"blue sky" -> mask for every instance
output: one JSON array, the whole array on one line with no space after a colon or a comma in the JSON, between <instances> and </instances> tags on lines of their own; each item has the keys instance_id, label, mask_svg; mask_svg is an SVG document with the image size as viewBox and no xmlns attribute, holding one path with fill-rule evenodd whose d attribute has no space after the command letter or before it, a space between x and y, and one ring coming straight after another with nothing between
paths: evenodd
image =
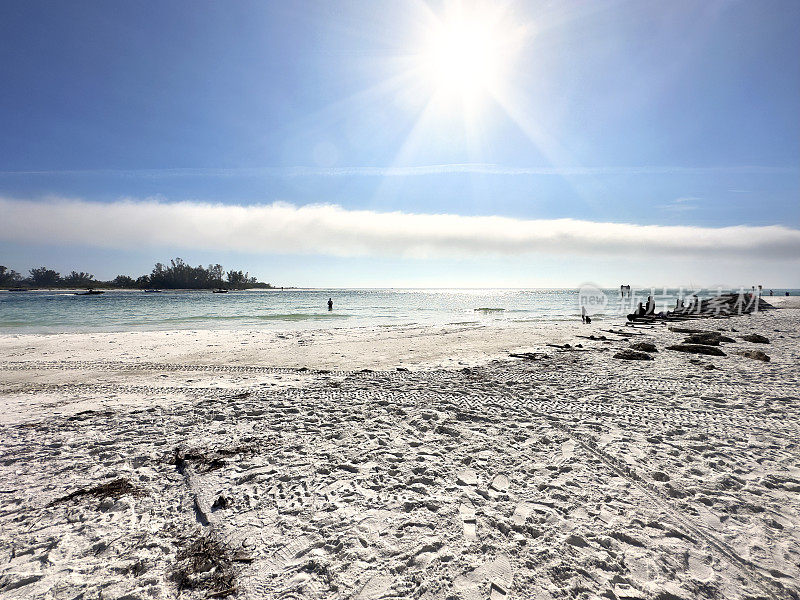
<instances>
[{"instance_id":1,"label":"blue sky","mask_svg":"<svg viewBox=\"0 0 800 600\"><path fill-rule=\"evenodd\" d=\"M490 15L478 2L46 2L9 0L0 4L0 196L6 202L7 224L0 226L0 263L21 270L44 264L63 270L90 270L100 277L148 271L154 261L180 255L193 263L221 260L286 285L577 285L589 279L610 285L632 278L643 284L746 283L754 277L770 277L769 286L799 286L796 238L800 214L800 6L798 2L519 2L496 11L495 38L518 36L513 51L491 66L503 75L497 89L480 92L480 109L467 115L456 92L440 103L438 82L419 74L432 59L424 43L457 14ZM142 243L93 242L94 234L62 219L49 237L16 235L27 205L60 203L65 198L79 203L78 211L128 201L248 207L287 203L296 207L336 204L366 225L388 213L505 217L523 222L571 219L592 224L593 251L583 242L551 252L536 243L498 252L495 242L475 233L475 249L446 249L446 239L397 242L385 253L377 241L355 250L338 247L343 235L358 237L362 228L329 236L315 232L316 246L282 250L274 241L269 214L247 248L221 242L204 244L208 231L170 243L143 230L130 232ZM628 239L629 253L609 252L602 223L690 228L681 241L708 235L710 229L747 226L728 235L752 235L756 244L769 244L772 233L759 227L781 225L789 235L777 261L743 251L707 260L674 256L656 238ZM668 263L653 272L653 257Z\"/></svg>"}]
</instances>

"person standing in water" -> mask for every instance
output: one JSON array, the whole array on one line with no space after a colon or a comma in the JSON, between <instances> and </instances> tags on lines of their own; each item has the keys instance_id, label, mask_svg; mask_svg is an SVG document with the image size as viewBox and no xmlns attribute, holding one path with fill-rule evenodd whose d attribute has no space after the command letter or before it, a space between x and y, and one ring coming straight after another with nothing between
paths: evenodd
<instances>
[{"instance_id":1,"label":"person standing in water","mask_svg":"<svg viewBox=\"0 0 800 600\"><path fill-rule=\"evenodd\" d=\"M329 298L328 302L327 303L328 307L328 311L332 311L333 309L333 303L332 298Z\"/></svg>"}]
</instances>

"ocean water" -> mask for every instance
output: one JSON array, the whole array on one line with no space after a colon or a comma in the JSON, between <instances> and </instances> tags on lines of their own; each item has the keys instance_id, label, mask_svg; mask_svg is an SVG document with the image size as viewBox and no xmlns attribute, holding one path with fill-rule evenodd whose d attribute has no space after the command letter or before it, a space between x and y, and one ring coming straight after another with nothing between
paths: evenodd
<instances>
[{"instance_id":1,"label":"ocean water","mask_svg":"<svg viewBox=\"0 0 800 600\"><path fill-rule=\"evenodd\" d=\"M68 291L43 290L23 292L0 291L0 333L45 333L111 331L196 329L304 329L424 325L479 325L506 326L541 321L580 319L579 289L315 289L311 290L252 290L215 294L208 291L164 291L160 293L148 293L138 290L107 291L98 296L78 296ZM651 290L633 290L632 297L621 299L619 288L599 291L607 304L596 304L590 311L596 319L618 318L630 312L637 302L644 301ZM687 295L685 290L655 290L659 310L673 308L677 295ZM334 311L327 311L327 298L334 300ZM700 292L703 297L712 296L714 292Z\"/></svg>"}]
</instances>

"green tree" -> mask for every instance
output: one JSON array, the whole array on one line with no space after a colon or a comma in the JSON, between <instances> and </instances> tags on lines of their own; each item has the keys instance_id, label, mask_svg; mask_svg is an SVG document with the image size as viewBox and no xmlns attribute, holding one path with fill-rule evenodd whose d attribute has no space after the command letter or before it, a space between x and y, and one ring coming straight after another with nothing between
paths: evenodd
<instances>
[{"instance_id":1,"label":"green tree","mask_svg":"<svg viewBox=\"0 0 800 600\"><path fill-rule=\"evenodd\" d=\"M29 271L33 283L38 286L51 287L57 285L61 282L61 277L59 273L54 270L47 268L43 266Z\"/></svg>"},{"instance_id":2,"label":"green tree","mask_svg":"<svg viewBox=\"0 0 800 600\"><path fill-rule=\"evenodd\" d=\"M124 288L132 288L136 287L136 280L129 276L125 275L118 275L112 282L115 287Z\"/></svg>"},{"instance_id":3,"label":"green tree","mask_svg":"<svg viewBox=\"0 0 800 600\"><path fill-rule=\"evenodd\" d=\"M77 272L73 270L69 275L63 278L63 284L71 286L82 287L89 286L95 283L94 279L94 275L83 272Z\"/></svg>"},{"instance_id":4,"label":"green tree","mask_svg":"<svg viewBox=\"0 0 800 600\"><path fill-rule=\"evenodd\" d=\"M248 282L249 278L249 273L243 273L241 270L237 271L232 270L227 272L227 277L228 287L232 289L240 289L246 286Z\"/></svg>"},{"instance_id":5,"label":"green tree","mask_svg":"<svg viewBox=\"0 0 800 600\"><path fill-rule=\"evenodd\" d=\"M223 285L224 268L219 263L214 265L209 265L208 270L209 279L209 283L216 287L221 288Z\"/></svg>"},{"instance_id":6,"label":"green tree","mask_svg":"<svg viewBox=\"0 0 800 600\"><path fill-rule=\"evenodd\" d=\"M22 279L21 275L12 269L10 271L7 267L0 265L0 286L11 286L16 285L20 283Z\"/></svg>"}]
</instances>

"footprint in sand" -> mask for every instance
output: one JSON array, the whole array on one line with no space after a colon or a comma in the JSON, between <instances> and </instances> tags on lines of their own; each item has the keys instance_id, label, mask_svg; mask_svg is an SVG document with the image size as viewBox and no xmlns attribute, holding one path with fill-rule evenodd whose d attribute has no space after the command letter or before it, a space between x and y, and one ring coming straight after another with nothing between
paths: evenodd
<instances>
[{"instance_id":1,"label":"footprint in sand","mask_svg":"<svg viewBox=\"0 0 800 600\"><path fill-rule=\"evenodd\" d=\"M513 580L513 574L511 562L507 556L499 554L489 568L490 588L490 600L505 600L510 597L510 593Z\"/></svg>"},{"instance_id":2,"label":"footprint in sand","mask_svg":"<svg viewBox=\"0 0 800 600\"><path fill-rule=\"evenodd\" d=\"M474 470L469 468L465 468L457 472L457 481L459 485L473 486L477 485L478 481L477 474Z\"/></svg>"},{"instance_id":3,"label":"footprint in sand","mask_svg":"<svg viewBox=\"0 0 800 600\"><path fill-rule=\"evenodd\" d=\"M576 444L574 440L568 440L562 444L561 451L563 461L567 461L571 459L574 455Z\"/></svg>"},{"instance_id":4,"label":"footprint in sand","mask_svg":"<svg viewBox=\"0 0 800 600\"><path fill-rule=\"evenodd\" d=\"M266 560L266 566L273 572L279 572L285 569L307 553L312 549L321 545L321 540L315 536L301 536L281 548Z\"/></svg>"},{"instance_id":5,"label":"footprint in sand","mask_svg":"<svg viewBox=\"0 0 800 600\"><path fill-rule=\"evenodd\" d=\"M526 502L522 502L517 505L511 518L513 524L519 527L523 526L533 511L533 505Z\"/></svg>"},{"instance_id":6,"label":"footprint in sand","mask_svg":"<svg viewBox=\"0 0 800 600\"><path fill-rule=\"evenodd\" d=\"M714 575L714 571L710 564L710 557L700 555L694 552L690 552L688 559L688 570L691 574L692 578L701 581L708 581L712 579Z\"/></svg>"},{"instance_id":7,"label":"footprint in sand","mask_svg":"<svg viewBox=\"0 0 800 600\"><path fill-rule=\"evenodd\" d=\"M484 564L471 572L456 577L453 582L454 587L465 600L485 600L485 596L480 591L484 582L488 579L489 583L489 600L509 600L513 579L513 572L511 563L508 557L504 555L498 555L492 562Z\"/></svg>"},{"instance_id":8,"label":"footprint in sand","mask_svg":"<svg viewBox=\"0 0 800 600\"><path fill-rule=\"evenodd\" d=\"M474 506L466 499L459 505L459 514L463 523L464 537L468 543L477 539L477 529L476 514Z\"/></svg>"},{"instance_id":9,"label":"footprint in sand","mask_svg":"<svg viewBox=\"0 0 800 600\"><path fill-rule=\"evenodd\" d=\"M490 488L497 492L505 492L509 489L510 485L510 480L505 474L499 474L495 476L490 484Z\"/></svg>"},{"instance_id":10,"label":"footprint in sand","mask_svg":"<svg viewBox=\"0 0 800 600\"><path fill-rule=\"evenodd\" d=\"M391 577L380 575L375 575L368 580L356 596L354 600L372 600L385 597L385 595L391 588L393 584L393 578Z\"/></svg>"}]
</instances>

